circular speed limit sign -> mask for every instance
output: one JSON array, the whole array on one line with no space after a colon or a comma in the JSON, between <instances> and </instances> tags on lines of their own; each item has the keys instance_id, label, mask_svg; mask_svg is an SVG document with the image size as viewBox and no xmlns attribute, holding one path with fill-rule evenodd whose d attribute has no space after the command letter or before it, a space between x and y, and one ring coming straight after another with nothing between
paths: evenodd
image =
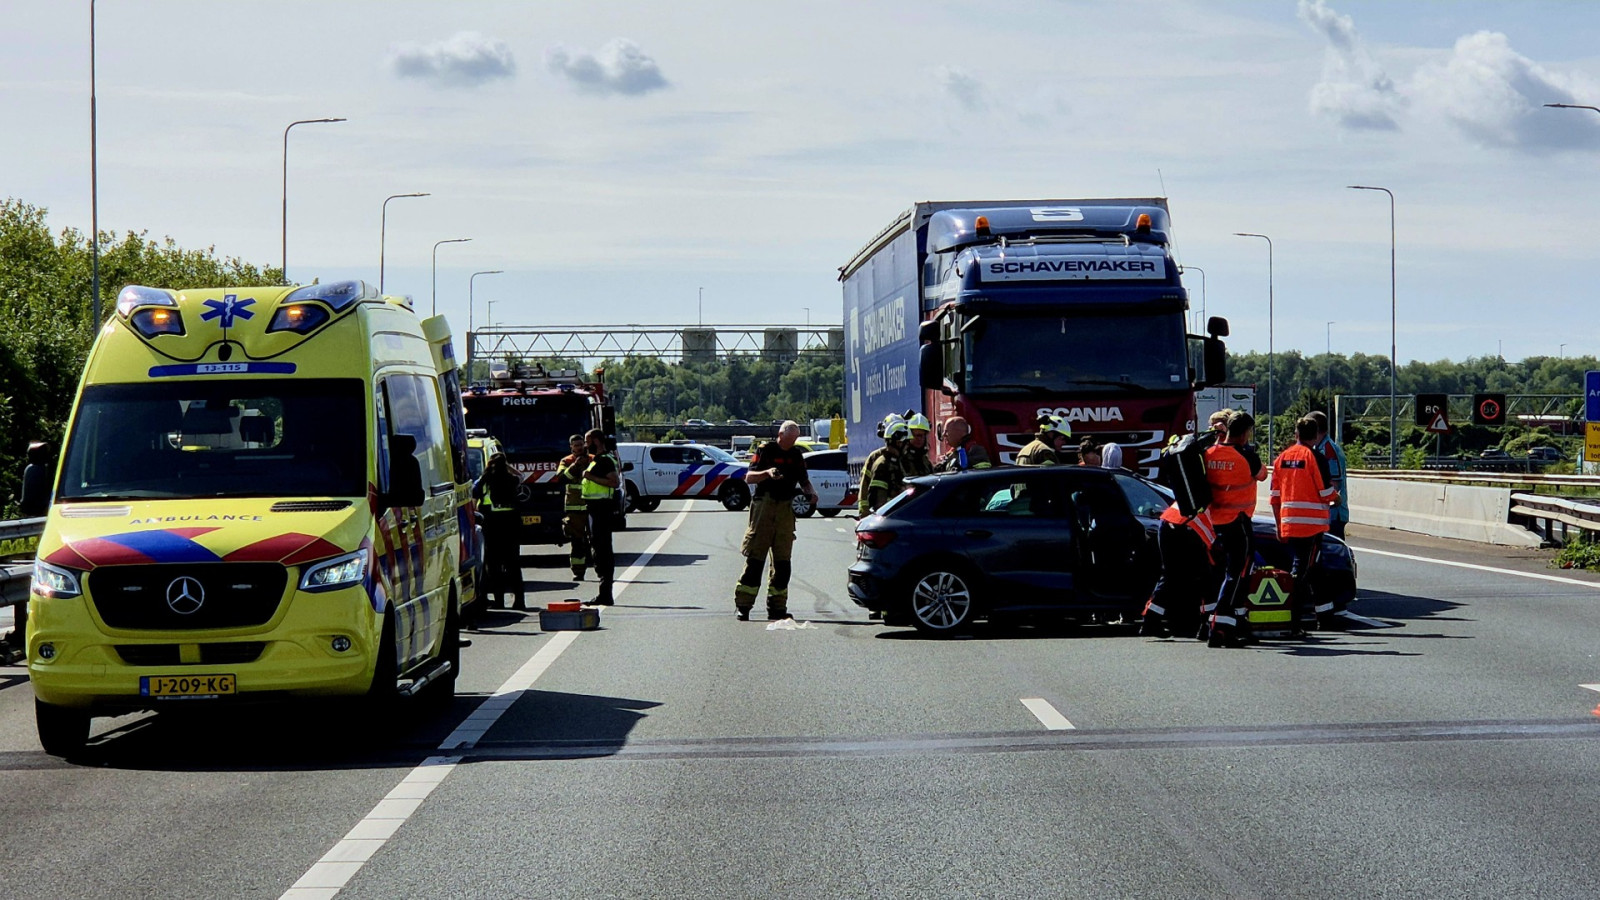
<instances>
[{"instance_id":1,"label":"circular speed limit sign","mask_svg":"<svg viewBox=\"0 0 1600 900\"><path fill-rule=\"evenodd\" d=\"M1488 420L1495 420L1499 418L1501 414L1501 406L1496 400L1490 399L1484 399L1479 406L1479 414L1481 418Z\"/></svg>"}]
</instances>

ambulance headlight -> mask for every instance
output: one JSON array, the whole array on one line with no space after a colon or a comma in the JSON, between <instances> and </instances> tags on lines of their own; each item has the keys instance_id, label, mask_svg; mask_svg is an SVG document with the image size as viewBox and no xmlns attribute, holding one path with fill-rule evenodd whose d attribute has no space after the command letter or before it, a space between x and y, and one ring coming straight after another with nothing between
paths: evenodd
<instances>
[{"instance_id":1,"label":"ambulance headlight","mask_svg":"<svg viewBox=\"0 0 1600 900\"><path fill-rule=\"evenodd\" d=\"M119 292L117 300L117 311L126 318L136 308L143 306L177 307L177 301L170 292L160 289L134 285L127 285Z\"/></svg>"},{"instance_id":2,"label":"ambulance headlight","mask_svg":"<svg viewBox=\"0 0 1600 900\"><path fill-rule=\"evenodd\" d=\"M185 331L181 315L178 310L163 308L145 308L137 311L129 319L131 325L144 337L149 338L162 334L183 335Z\"/></svg>"},{"instance_id":3,"label":"ambulance headlight","mask_svg":"<svg viewBox=\"0 0 1600 900\"><path fill-rule=\"evenodd\" d=\"M284 306L279 306L266 330L268 333L288 331L299 334L308 334L329 321L331 315L322 306L308 303L300 303Z\"/></svg>"},{"instance_id":4,"label":"ambulance headlight","mask_svg":"<svg viewBox=\"0 0 1600 900\"><path fill-rule=\"evenodd\" d=\"M310 592L328 591L347 587L361 583L364 579L367 571L368 551L359 550L312 565L305 570L300 583L300 590Z\"/></svg>"},{"instance_id":5,"label":"ambulance headlight","mask_svg":"<svg viewBox=\"0 0 1600 900\"><path fill-rule=\"evenodd\" d=\"M36 559L31 586L31 591L35 596L53 599L77 597L81 595L81 590L79 574L72 570L52 565Z\"/></svg>"}]
</instances>

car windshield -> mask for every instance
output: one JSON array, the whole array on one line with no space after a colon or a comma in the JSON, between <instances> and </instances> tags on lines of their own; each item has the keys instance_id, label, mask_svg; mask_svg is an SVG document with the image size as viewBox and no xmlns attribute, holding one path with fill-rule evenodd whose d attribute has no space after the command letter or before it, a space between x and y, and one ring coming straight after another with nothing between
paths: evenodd
<instances>
[{"instance_id":1,"label":"car windshield","mask_svg":"<svg viewBox=\"0 0 1600 900\"><path fill-rule=\"evenodd\" d=\"M718 462L735 462L738 460L732 454L717 447L707 446L702 445L700 449Z\"/></svg>"},{"instance_id":2,"label":"car windshield","mask_svg":"<svg viewBox=\"0 0 1600 900\"><path fill-rule=\"evenodd\" d=\"M1186 386L1188 367L1184 322L1180 312L1141 316L1008 317L985 315L970 321L976 323L966 331L964 349L966 390L972 393L1017 391L1063 393L1114 390L1173 390Z\"/></svg>"},{"instance_id":3,"label":"car windshield","mask_svg":"<svg viewBox=\"0 0 1600 900\"><path fill-rule=\"evenodd\" d=\"M466 421L469 428L483 429L496 438L508 456L530 453L556 453L558 457L567 453L570 435L584 433L592 428L588 399L580 396L560 395L551 396L469 396L464 399Z\"/></svg>"},{"instance_id":4,"label":"car windshield","mask_svg":"<svg viewBox=\"0 0 1600 900\"><path fill-rule=\"evenodd\" d=\"M1172 502L1170 498L1162 493L1155 485L1137 478L1123 475L1117 475L1114 479L1128 501L1131 512L1136 516L1151 518L1158 518Z\"/></svg>"},{"instance_id":5,"label":"car windshield","mask_svg":"<svg viewBox=\"0 0 1600 900\"><path fill-rule=\"evenodd\" d=\"M70 437L57 496L63 500L182 499L224 497L350 497L366 495L368 434L364 382L354 379L255 379L95 385L84 388Z\"/></svg>"},{"instance_id":6,"label":"car windshield","mask_svg":"<svg viewBox=\"0 0 1600 900\"><path fill-rule=\"evenodd\" d=\"M467 467L470 478L475 481L482 475L485 467L485 450L480 447L469 447L467 451Z\"/></svg>"}]
</instances>

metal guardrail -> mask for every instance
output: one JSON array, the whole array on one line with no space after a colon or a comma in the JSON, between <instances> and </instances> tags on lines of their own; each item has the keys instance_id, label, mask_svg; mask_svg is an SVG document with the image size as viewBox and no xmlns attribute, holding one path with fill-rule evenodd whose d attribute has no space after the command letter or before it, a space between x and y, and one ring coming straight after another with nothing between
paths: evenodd
<instances>
[{"instance_id":1,"label":"metal guardrail","mask_svg":"<svg viewBox=\"0 0 1600 900\"><path fill-rule=\"evenodd\" d=\"M1600 502L1587 502L1558 497L1544 496L1526 493L1513 493L1510 514L1514 517L1522 517L1530 520L1534 528L1549 544L1566 544L1575 529L1578 534L1594 534L1600 531Z\"/></svg>"},{"instance_id":2,"label":"metal guardrail","mask_svg":"<svg viewBox=\"0 0 1600 900\"><path fill-rule=\"evenodd\" d=\"M31 563L47 520L43 517L18 520L0 521L0 606L23 604L27 599L32 568Z\"/></svg>"},{"instance_id":3,"label":"metal guardrail","mask_svg":"<svg viewBox=\"0 0 1600 900\"><path fill-rule=\"evenodd\" d=\"M1490 485L1530 489L1539 488L1600 489L1600 475L1553 475L1466 471L1406 470L1381 469L1353 469L1348 473L1352 476L1395 480Z\"/></svg>"}]
</instances>

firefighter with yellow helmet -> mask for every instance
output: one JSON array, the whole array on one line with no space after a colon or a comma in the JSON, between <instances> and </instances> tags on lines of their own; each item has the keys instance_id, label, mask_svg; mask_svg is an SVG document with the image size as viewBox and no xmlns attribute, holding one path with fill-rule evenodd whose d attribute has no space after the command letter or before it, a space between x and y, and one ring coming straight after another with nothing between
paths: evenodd
<instances>
[{"instance_id":1,"label":"firefighter with yellow helmet","mask_svg":"<svg viewBox=\"0 0 1600 900\"><path fill-rule=\"evenodd\" d=\"M901 468L904 478L910 478L933 474L933 465L929 457L928 437L932 427L927 417L919 413L913 413L904 419L911 437L901 453Z\"/></svg>"},{"instance_id":2,"label":"firefighter with yellow helmet","mask_svg":"<svg viewBox=\"0 0 1600 900\"><path fill-rule=\"evenodd\" d=\"M1073 434L1070 426L1061 415L1049 415L1040 418L1038 435L1035 440L1029 443L1017 456L1017 464L1021 466L1051 466L1061 464L1060 453Z\"/></svg>"},{"instance_id":3,"label":"firefighter with yellow helmet","mask_svg":"<svg viewBox=\"0 0 1600 900\"><path fill-rule=\"evenodd\" d=\"M875 512L904 489L905 474L901 463L911 438L910 430L904 420L898 420L886 425L884 434L886 445L881 451L876 451L863 472L860 505L860 512L863 516Z\"/></svg>"}]
</instances>

